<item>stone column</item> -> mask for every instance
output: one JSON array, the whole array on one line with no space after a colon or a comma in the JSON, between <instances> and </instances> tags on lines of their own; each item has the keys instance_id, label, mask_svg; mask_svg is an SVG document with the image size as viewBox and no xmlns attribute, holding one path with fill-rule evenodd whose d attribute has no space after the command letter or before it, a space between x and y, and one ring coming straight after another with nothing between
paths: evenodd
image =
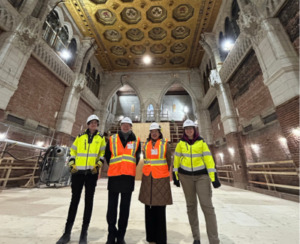
<instances>
[{"instance_id":1,"label":"stone column","mask_svg":"<svg viewBox=\"0 0 300 244\"><path fill-rule=\"evenodd\" d=\"M60 112L58 114L56 126L56 130L67 134L71 134L73 126L73 124L75 121L76 114L81 91L84 89L85 83L85 76L82 74L78 74L75 79L74 83L70 86L65 89L65 92Z\"/></svg>"},{"instance_id":2,"label":"stone column","mask_svg":"<svg viewBox=\"0 0 300 244\"><path fill-rule=\"evenodd\" d=\"M225 135L226 135L233 132L237 132L238 128L237 127L237 117L235 112L234 109L233 101L231 96L228 84L223 84L220 77L218 72L215 70L211 70L210 79L211 85L216 88L218 101L219 103L220 110L221 116L221 122L222 120Z\"/></svg>"},{"instance_id":3,"label":"stone column","mask_svg":"<svg viewBox=\"0 0 300 244\"><path fill-rule=\"evenodd\" d=\"M217 43L216 40L216 35L213 33L204 33L203 35L202 33L202 38L200 42L200 43L208 54L213 63L213 67L215 67L218 72L220 70L222 66L222 62L220 58L219 48Z\"/></svg>"},{"instance_id":4,"label":"stone column","mask_svg":"<svg viewBox=\"0 0 300 244\"><path fill-rule=\"evenodd\" d=\"M85 73L79 73L82 67L78 64L82 64L83 59L85 54L92 44L89 38L83 40L81 44L82 44L77 56L74 68L75 74L75 79L72 85L66 88L60 112L58 114L57 122L56 127L57 131L62 132L67 134L71 134L73 125L74 121L75 123L77 109L79 100L80 99L80 95L86 84Z\"/></svg>"},{"instance_id":5,"label":"stone column","mask_svg":"<svg viewBox=\"0 0 300 244\"><path fill-rule=\"evenodd\" d=\"M161 110L160 109L156 109L154 110L155 114L155 122L159 123L160 121L160 114Z\"/></svg>"},{"instance_id":6,"label":"stone column","mask_svg":"<svg viewBox=\"0 0 300 244\"><path fill-rule=\"evenodd\" d=\"M211 145L212 143L213 145L213 134L211 124L209 111L206 109L199 109L197 112L198 127L200 136L203 137L207 144Z\"/></svg>"},{"instance_id":7,"label":"stone column","mask_svg":"<svg viewBox=\"0 0 300 244\"><path fill-rule=\"evenodd\" d=\"M101 133L104 133L106 125L107 118L109 114L109 112L106 108L102 108L100 109L95 111L95 114L100 118L100 122L99 129Z\"/></svg>"},{"instance_id":8,"label":"stone column","mask_svg":"<svg viewBox=\"0 0 300 244\"><path fill-rule=\"evenodd\" d=\"M141 123L145 123L146 122L147 114L147 109L142 109L141 112Z\"/></svg>"}]
</instances>

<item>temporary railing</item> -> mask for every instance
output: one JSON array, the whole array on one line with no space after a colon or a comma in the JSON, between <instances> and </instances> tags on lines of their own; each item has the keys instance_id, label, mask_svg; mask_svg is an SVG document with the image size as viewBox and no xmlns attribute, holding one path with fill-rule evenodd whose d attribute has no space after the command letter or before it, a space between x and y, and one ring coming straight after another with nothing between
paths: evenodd
<instances>
[{"instance_id":1,"label":"temporary railing","mask_svg":"<svg viewBox=\"0 0 300 244\"><path fill-rule=\"evenodd\" d=\"M12 144L14 146L20 146L40 150L38 155L32 156L29 158L22 159L18 159L14 157L4 157L0 158L0 182L2 182L2 186L0 183L0 188L6 188L8 181L28 180L24 187L33 187L35 184L35 179L39 178L39 176L35 176L36 171L39 169L39 160L42 151L46 150L46 148L26 143L5 139L0 139L0 142L4 142L5 146L3 151L2 156L5 154L8 144ZM11 177L12 172L16 170L28 170L33 172L29 173L26 171L26 174Z\"/></svg>"},{"instance_id":2,"label":"temporary railing","mask_svg":"<svg viewBox=\"0 0 300 244\"><path fill-rule=\"evenodd\" d=\"M266 186L270 190L272 190L272 187L284 188L294 190L299 190L300 188L298 185L282 184L278 182L274 178L275 175L282 176L294 177L295 182L299 182L299 173L293 161L294 160L285 160L283 161L258 162L254 163L247 163L249 179L249 183L257 186L258 185ZM264 176L265 182L256 180L253 180L254 177L259 178L259 176Z\"/></svg>"},{"instance_id":3,"label":"temporary railing","mask_svg":"<svg viewBox=\"0 0 300 244\"><path fill-rule=\"evenodd\" d=\"M217 168L218 176L219 179L224 180L230 183L233 182L233 169L232 165L217 165L216 168Z\"/></svg>"}]
</instances>

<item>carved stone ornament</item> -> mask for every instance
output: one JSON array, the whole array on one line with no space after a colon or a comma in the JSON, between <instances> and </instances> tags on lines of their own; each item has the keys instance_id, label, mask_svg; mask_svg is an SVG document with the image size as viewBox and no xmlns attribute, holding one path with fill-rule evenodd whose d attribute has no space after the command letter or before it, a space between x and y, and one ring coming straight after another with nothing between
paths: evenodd
<instances>
[{"instance_id":1,"label":"carved stone ornament","mask_svg":"<svg viewBox=\"0 0 300 244\"><path fill-rule=\"evenodd\" d=\"M209 79L211 86L214 86L212 87L217 88L222 82L218 72L216 69L212 69L214 70L211 70L210 74Z\"/></svg>"},{"instance_id":2,"label":"carved stone ornament","mask_svg":"<svg viewBox=\"0 0 300 244\"><path fill-rule=\"evenodd\" d=\"M118 56L122 56L126 54L127 52L125 48L121 46L112 46L110 49L110 51L114 54Z\"/></svg>"},{"instance_id":3,"label":"carved stone ornament","mask_svg":"<svg viewBox=\"0 0 300 244\"><path fill-rule=\"evenodd\" d=\"M39 35L41 31L41 26L42 28L41 22L37 19L31 16L27 16L27 17L23 19L22 23L20 25L17 29L16 34L16 36L14 40L14 44L25 54L28 54L35 45L37 40L39 39Z\"/></svg>"},{"instance_id":4,"label":"carved stone ornament","mask_svg":"<svg viewBox=\"0 0 300 244\"><path fill-rule=\"evenodd\" d=\"M258 14L253 4L248 4L243 8L242 13L237 21L238 24L242 32L244 32L247 37L251 39L254 43L259 43L262 38L263 38L264 34L264 32L261 25L262 21L262 19Z\"/></svg>"},{"instance_id":5,"label":"carved stone ornament","mask_svg":"<svg viewBox=\"0 0 300 244\"><path fill-rule=\"evenodd\" d=\"M115 61L117 65L121 66L125 66L125 67L130 65L130 63L127 59L121 58L119 59L118 59Z\"/></svg>"},{"instance_id":6,"label":"carved stone ornament","mask_svg":"<svg viewBox=\"0 0 300 244\"><path fill-rule=\"evenodd\" d=\"M75 89L79 92L81 92L84 88L86 84L86 82L85 75L81 73L80 73L76 79L75 78L74 83L73 85Z\"/></svg>"},{"instance_id":7,"label":"carved stone ornament","mask_svg":"<svg viewBox=\"0 0 300 244\"><path fill-rule=\"evenodd\" d=\"M145 48L143 45L134 45L130 47L130 50L133 54L140 55L144 54L146 50L146 46Z\"/></svg>"},{"instance_id":8,"label":"carved stone ornament","mask_svg":"<svg viewBox=\"0 0 300 244\"><path fill-rule=\"evenodd\" d=\"M117 42L121 40L122 38L121 34L117 31L113 29L108 29L110 30L106 30L104 33L104 37L108 40L112 42Z\"/></svg>"},{"instance_id":9,"label":"carved stone ornament","mask_svg":"<svg viewBox=\"0 0 300 244\"><path fill-rule=\"evenodd\" d=\"M114 13L107 9L99 9L101 10L97 10L96 14L95 14L97 21L104 25L113 25L115 23L116 19L116 17Z\"/></svg>"}]
</instances>

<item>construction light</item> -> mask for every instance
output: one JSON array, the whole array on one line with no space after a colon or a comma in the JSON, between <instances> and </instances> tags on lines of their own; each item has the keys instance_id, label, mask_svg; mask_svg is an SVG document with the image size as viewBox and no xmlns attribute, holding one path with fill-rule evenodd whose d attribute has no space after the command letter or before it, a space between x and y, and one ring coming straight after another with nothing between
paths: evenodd
<instances>
[{"instance_id":1,"label":"construction light","mask_svg":"<svg viewBox=\"0 0 300 244\"><path fill-rule=\"evenodd\" d=\"M223 162L224 156L224 154L223 153L219 153L220 159L221 157L221 162Z\"/></svg>"},{"instance_id":2,"label":"construction light","mask_svg":"<svg viewBox=\"0 0 300 244\"><path fill-rule=\"evenodd\" d=\"M292 132L294 136L300 137L300 128L299 127L294 129L293 128Z\"/></svg>"},{"instance_id":3,"label":"construction light","mask_svg":"<svg viewBox=\"0 0 300 244\"><path fill-rule=\"evenodd\" d=\"M6 133L0 133L0 140L2 140L6 139Z\"/></svg>"},{"instance_id":4,"label":"construction light","mask_svg":"<svg viewBox=\"0 0 300 244\"><path fill-rule=\"evenodd\" d=\"M260 148L258 144L251 144L251 147L255 153L258 153Z\"/></svg>"},{"instance_id":5,"label":"construction light","mask_svg":"<svg viewBox=\"0 0 300 244\"><path fill-rule=\"evenodd\" d=\"M232 155L234 155L235 151L234 148L230 147L231 148L228 148L229 153Z\"/></svg>"},{"instance_id":6,"label":"construction light","mask_svg":"<svg viewBox=\"0 0 300 244\"><path fill-rule=\"evenodd\" d=\"M150 64L152 60L150 56L146 55L148 56L144 56L143 59L144 64L148 65L149 64Z\"/></svg>"},{"instance_id":7,"label":"construction light","mask_svg":"<svg viewBox=\"0 0 300 244\"><path fill-rule=\"evenodd\" d=\"M61 53L60 51L60 55L64 60L68 60L71 56L71 54L68 50L64 49Z\"/></svg>"},{"instance_id":8,"label":"construction light","mask_svg":"<svg viewBox=\"0 0 300 244\"><path fill-rule=\"evenodd\" d=\"M223 50L227 52L231 51L234 45L234 43L231 39L227 39L223 42L222 46Z\"/></svg>"},{"instance_id":9,"label":"construction light","mask_svg":"<svg viewBox=\"0 0 300 244\"><path fill-rule=\"evenodd\" d=\"M44 143L43 141L37 141L36 144L37 146L42 147Z\"/></svg>"},{"instance_id":10,"label":"construction light","mask_svg":"<svg viewBox=\"0 0 300 244\"><path fill-rule=\"evenodd\" d=\"M287 141L287 139L283 137L281 137L278 139L281 144L286 145Z\"/></svg>"}]
</instances>

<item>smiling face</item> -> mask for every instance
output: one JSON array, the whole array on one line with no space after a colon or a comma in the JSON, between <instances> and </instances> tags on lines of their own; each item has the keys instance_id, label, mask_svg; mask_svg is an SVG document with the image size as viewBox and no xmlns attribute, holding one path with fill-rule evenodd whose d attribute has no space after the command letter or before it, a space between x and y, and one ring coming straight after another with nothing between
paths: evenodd
<instances>
[{"instance_id":1,"label":"smiling face","mask_svg":"<svg viewBox=\"0 0 300 244\"><path fill-rule=\"evenodd\" d=\"M124 133L126 133L130 131L131 129L131 124L127 123L122 123L121 126L121 131Z\"/></svg>"},{"instance_id":2,"label":"smiling face","mask_svg":"<svg viewBox=\"0 0 300 244\"><path fill-rule=\"evenodd\" d=\"M160 134L158 129L154 129L150 131L151 139L156 140L159 138Z\"/></svg>"},{"instance_id":3,"label":"smiling face","mask_svg":"<svg viewBox=\"0 0 300 244\"><path fill-rule=\"evenodd\" d=\"M193 139L195 131L195 128L192 126L187 126L189 127L185 127L185 133L188 137L189 139Z\"/></svg>"}]
</instances>

